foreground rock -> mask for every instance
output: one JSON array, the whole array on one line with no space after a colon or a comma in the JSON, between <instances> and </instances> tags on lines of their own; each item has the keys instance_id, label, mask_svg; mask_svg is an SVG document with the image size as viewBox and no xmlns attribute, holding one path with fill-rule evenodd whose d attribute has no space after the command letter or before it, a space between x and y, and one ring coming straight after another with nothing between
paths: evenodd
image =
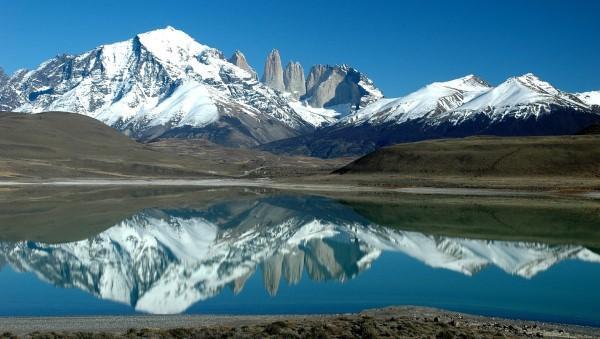
<instances>
[{"instance_id":1,"label":"foreground rock","mask_svg":"<svg viewBox=\"0 0 600 339\"><path fill-rule=\"evenodd\" d=\"M564 337L592 338L600 335L600 330L596 328L501 319L473 316L452 312L424 308L404 307L366 311L358 314L327 316L181 316L171 317L149 316L68 318L0 318L0 326L6 330L0 336L5 338L22 337L41 337L68 338L94 337L111 338L134 337L188 338L192 337L225 338L298 338L302 337L331 338L425 337L448 338L503 337L516 338L549 337Z\"/></svg>"}]
</instances>

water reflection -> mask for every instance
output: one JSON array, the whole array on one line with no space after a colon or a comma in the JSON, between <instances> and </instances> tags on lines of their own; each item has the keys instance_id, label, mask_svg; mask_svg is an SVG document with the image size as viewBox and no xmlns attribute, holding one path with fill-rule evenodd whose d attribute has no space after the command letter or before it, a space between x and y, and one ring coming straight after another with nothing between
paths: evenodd
<instances>
[{"instance_id":1,"label":"water reflection","mask_svg":"<svg viewBox=\"0 0 600 339\"><path fill-rule=\"evenodd\" d=\"M404 231L380 226L365 218L347 205L328 198L291 195L269 195L251 199L235 199L211 205L205 208L144 209L96 235L84 240L53 244L33 241L0 241L0 267L6 263L16 270L31 272L40 278L57 286L78 288L101 298L131 305L138 311L152 313L181 313L199 301L214 297L227 287L238 293L242 291L247 280L260 270L265 289L275 297L283 280L290 284L299 284L304 274L316 281L335 280L343 282L352 279L370 267L384 251L399 252L416 259L428 266L458 272L471 277L488 266L494 266L509 274L529 279L559 262L568 259L600 263L600 255L580 245L553 245L535 242L480 240L430 235L414 231Z\"/></svg>"}]
</instances>

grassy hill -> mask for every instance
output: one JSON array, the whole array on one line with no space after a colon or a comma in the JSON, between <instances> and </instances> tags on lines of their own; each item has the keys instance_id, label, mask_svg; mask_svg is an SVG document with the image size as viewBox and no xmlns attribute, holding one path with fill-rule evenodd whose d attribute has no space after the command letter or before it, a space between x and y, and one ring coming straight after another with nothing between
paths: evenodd
<instances>
[{"instance_id":1,"label":"grassy hill","mask_svg":"<svg viewBox=\"0 0 600 339\"><path fill-rule=\"evenodd\" d=\"M257 176L274 175L279 176L304 174L318 172L328 172L342 165L340 161L328 161L312 158L280 157L253 150L244 150L227 148L202 141L171 140L152 144L141 144L96 120L79 114L56 112L29 114L0 112L0 178L57 178L98 177L162 177L193 178L219 175L228 176Z\"/></svg>"},{"instance_id":2,"label":"grassy hill","mask_svg":"<svg viewBox=\"0 0 600 339\"><path fill-rule=\"evenodd\" d=\"M461 139L445 139L399 144L377 150L335 171L338 174L362 174L385 173L423 177L455 176L461 177L563 177L600 178L600 136L588 135L579 136L519 137L472 137Z\"/></svg>"},{"instance_id":3,"label":"grassy hill","mask_svg":"<svg viewBox=\"0 0 600 339\"><path fill-rule=\"evenodd\" d=\"M207 172L195 169L194 163L178 157L158 152L136 142L98 121L83 115L57 112L38 114L0 113L0 177L85 177L162 176L208 176Z\"/></svg>"}]
</instances>

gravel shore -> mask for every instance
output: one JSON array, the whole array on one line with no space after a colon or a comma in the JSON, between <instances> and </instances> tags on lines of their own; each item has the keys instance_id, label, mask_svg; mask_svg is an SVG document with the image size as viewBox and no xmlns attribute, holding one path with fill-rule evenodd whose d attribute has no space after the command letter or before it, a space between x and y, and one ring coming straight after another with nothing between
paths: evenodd
<instances>
[{"instance_id":1,"label":"gravel shore","mask_svg":"<svg viewBox=\"0 0 600 339\"><path fill-rule=\"evenodd\" d=\"M434 309L417 307L392 307L381 309L369 310L356 314L326 315L227 316L195 315L160 316L134 316L62 317L0 318L0 337L42 337L46 338L117 337L217 337L256 338L260 337L285 338L303 337L326 338L428 337L447 338L501 337L518 338L544 337L555 338L595 338L600 336L600 328L504 319L476 316Z\"/></svg>"}]
</instances>

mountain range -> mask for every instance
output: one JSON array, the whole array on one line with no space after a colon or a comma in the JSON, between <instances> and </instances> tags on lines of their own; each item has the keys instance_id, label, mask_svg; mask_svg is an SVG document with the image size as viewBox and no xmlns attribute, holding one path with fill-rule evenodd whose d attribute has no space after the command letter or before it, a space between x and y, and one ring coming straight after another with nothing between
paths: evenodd
<instances>
[{"instance_id":1,"label":"mountain range","mask_svg":"<svg viewBox=\"0 0 600 339\"><path fill-rule=\"evenodd\" d=\"M591 125L600 121L600 108L596 92L573 94L563 92L530 73L512 78L495 87L474 75L470 75L450 81L432 83L406 96L398 98L383 98L339 120L312 133L263 145L263 149L278 153L305 154L321 157L347 156L365 154L382 147L398 143L418 141L427 139L456 138L477 135L522 136L555 135L574 134Z\"/></svg>"},{"instance_id":2,"label":"mountain range","mask_svg":"<svg viewBox=\"0 0 600 339\"><path fill-rule=\"evenodd\" d=\"M292 99L282 92L258 81L256 74L247 63L242 53L237 50L228 61L221 51L198 43L188 35L171 27L140 34L129 40L100 46L79 55L60 55L43 63L34 70L19 70L9 77L2 75L0 79L0 110L25 112L62 111L86 114L120 130L139 140L150 140L160 137L202 137L227 146L252 146L309 132L323 120L329 121L331 110L312 110L312 106L306 106L296 103L298 110L291 107ZM352 90L363 94L362 84L373 84L353 69L339 66L322 66L336 75L352 72L349 82L356 81ZM315 87L324 82L330 83L330 75L318 73L322 76L311 83ZM275 50L269 58L277 60L279 77L283 75L278 54ZM311 91L315 97L335 98L324 93L329 89ZM332 101L337 105L361 104L340 99ZM347 98L360 101L360 96ZM375 89L371 89L376 94L380 93ZM343 76L339 81L347 80Z\"/></svg>"},{"instance_id":3,"label":"mountain range","mask_svg":"<svg viewBox=\"0 0 600 339\"><path fill-rule=\"evenodd\" d=\"M560 261L569 259L600 263L600 255L580 245L552 245L530 242L492 241L428 235L418 232L389 229L370 222L342 204L316 197L281 196L219 203L204 209L146 209L121 221L89 239L55 244L30 241L0 241L0 260L19 271L29 271L59 287L75 287L102 298L128 304L140 312L157 313L181 313L198 301L216 296L226 287L239 294L248 278L260 269L266 290L272 295L277 294L281 280L285 279L290 285L299 283L305 271L309 278L317 281L330 280L346 281L366 270L384 251L399 252L434 268L442 268L470 276L479 272L487 266L494 266L509 274L529 279Z\"/></svg>"},{"instance_id":4,"label":"mountain range","mask_svg":"<svg viewBox=\"0 0 600 339\"><path fill-rule=\"evenodd\" d=\"M204 138L222 145L234 147L259 147L272 152L331 157L363 154L388 144L434 138L459 137L484 134L505 135L545 135L572 134L600 120L600 92L564 93L531 73L511 78L495 87L473 74L450 81L433 83L403 97L387 98L365 74L347 65L313 65L306 76L301 63L289 61L284 69L279 50L273 49L266 58L262 79L239 50L228 59L220 50L199 43L182 31L168 27L137 35L129 40L103 45L78 55L60 55L44 62L33 70L19 70L9 76L0 70L0 111L35 113L46 111L64 111L84 114L99 120L140 141L170 138Z\"/></svg>"}]
</instances>

